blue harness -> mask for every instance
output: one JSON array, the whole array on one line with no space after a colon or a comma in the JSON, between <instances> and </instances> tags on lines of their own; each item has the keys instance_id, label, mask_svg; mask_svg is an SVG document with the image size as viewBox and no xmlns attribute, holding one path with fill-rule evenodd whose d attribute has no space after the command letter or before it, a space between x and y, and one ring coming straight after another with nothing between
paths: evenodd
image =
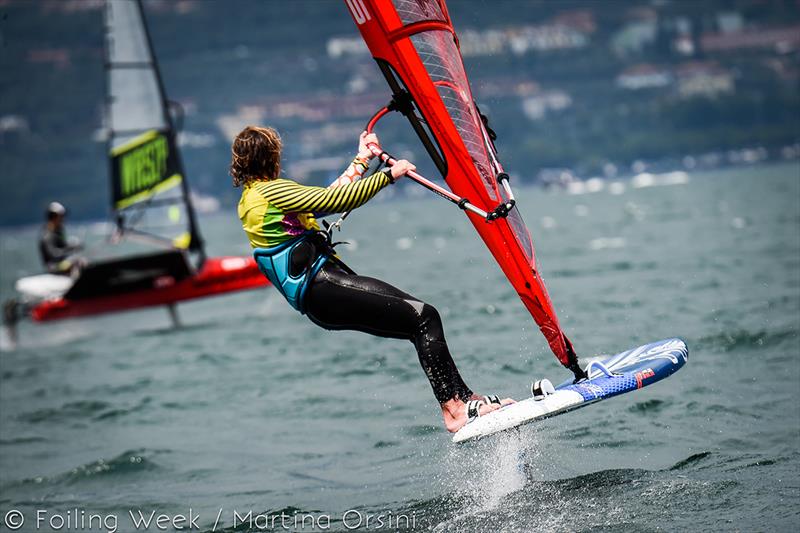
<instances>
[{"instance_id":1,"label":"blue harness","mask_svg":"<svg viewBox=\"0 0 800 533\"><path fill-rule=\"evenodd\" d=\"M319 271L330 257L330 253L326 250L321 253L296 277L290 274L292 254L296 247L319 233L310 231L296 238L270 248L257 248L253 250L255 260L260 270L281 293L293 308L304 314L304 298L309 285Z\"/></svg>"}]
</instances>

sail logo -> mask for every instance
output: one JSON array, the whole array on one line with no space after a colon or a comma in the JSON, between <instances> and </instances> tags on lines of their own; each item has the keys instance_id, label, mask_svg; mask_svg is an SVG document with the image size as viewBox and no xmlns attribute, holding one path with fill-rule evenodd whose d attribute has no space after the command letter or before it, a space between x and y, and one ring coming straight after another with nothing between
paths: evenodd
<instances>
[{"instance_id":1,"label":"sail logo","mask_svg":"<svg viewBox=\"0 0 800 533\"><path fill-rule=\"evenodd\" d=\"M635 377L637 384L637 389L642 388L644 380L648 379L656 375L652 369L648 368L635 373Z\"/></svg>"},{"instance_id":2,"label":"sail logo","mask_svg":"<svg viewBox=\"0 0 800 533\"><path fill-rule=\"evenodd\" d=\"M641 361L658 358L666 358L670 360L676 365L679 361L679 357L683 358L684 362L687 360L685 345L681 340L672 340L658 346L652 348L643 354L637 361Z\"/></svg>"},{"instance_id":3,"label":"sail logo","mask_svg":"<svg viewBox=\"0 0 800 533\"><path fill-rule=\"evenodd\" d=\"M681 357L686 363L687 355L685 345L682 341L674 339L647 349L647 346L638 348L620 359L613 364L613 368L620 368L631 364L660 359L668 359L674 364L679 364Z\"/></svg>"},{"instance_id":4,"label":"sail logo","mask_svg":"<svg viewBox=\"0 0 800 533\"><path fill-rule=\"evenodd\" d=\"M164 179L167 175L169 151L168 141L162 134L153 139L138 146L120 157L119 165L120 173L120 190L122 197L127 197L142 191L150 189Z\"/></svg>"},{"instance_id":5,"label":"sail logo","mask_svg":"<svg viewBox=\"0 0 800 533\"><path fill-rule=\"evenodd\" d=\"M371 19L370 15L367 9L362 0L346 0L346 3L353 17L358 25L360 25Z\"/></svg>"}]
</instances>

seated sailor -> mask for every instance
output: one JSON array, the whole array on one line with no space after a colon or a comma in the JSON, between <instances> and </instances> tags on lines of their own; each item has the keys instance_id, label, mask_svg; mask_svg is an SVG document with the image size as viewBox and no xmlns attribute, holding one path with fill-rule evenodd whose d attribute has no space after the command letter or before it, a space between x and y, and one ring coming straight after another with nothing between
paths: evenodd
<instances>
[{"instance_id":1,"label":"seated sailor","mask_svg":"<svg viewBox=\"0 0 800 533\"><path fill-rule=\"evenodd\" d=\"M74 237L67 237L64 224L66 209L60 202L51 202L46 211L46 222L41 231L39 239L39 251L44 266L49 273L68 275L72 274L84 264L85 260L75 254L83 248L80 240Z\"/></svg>"}]
</instances>

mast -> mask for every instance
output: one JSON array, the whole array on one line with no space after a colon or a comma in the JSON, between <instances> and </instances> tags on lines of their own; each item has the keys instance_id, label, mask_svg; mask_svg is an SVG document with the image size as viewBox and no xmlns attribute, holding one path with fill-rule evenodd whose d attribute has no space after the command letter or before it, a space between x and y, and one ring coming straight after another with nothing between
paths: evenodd
<instances>
[{"instance_id":1,"label":"mast","mask_svg":"<svg viewBox=\"0 0 800 533\"><path fill-rule=\"evenodd\" d=\"M474 101L459 49L458 40L443 0L344 0L354 21L393 92L393 102L384 109L397 110L408 118L455 197L449 199L461 207L539 327L557 359L579 377L584 374L572 345L562 329L537 265L532 237L522 218L510 187L508 176L498 159L494 144L494 134L487 126ZM479 209L468 209L469 204Z\"/></svg>"}]
</instances>

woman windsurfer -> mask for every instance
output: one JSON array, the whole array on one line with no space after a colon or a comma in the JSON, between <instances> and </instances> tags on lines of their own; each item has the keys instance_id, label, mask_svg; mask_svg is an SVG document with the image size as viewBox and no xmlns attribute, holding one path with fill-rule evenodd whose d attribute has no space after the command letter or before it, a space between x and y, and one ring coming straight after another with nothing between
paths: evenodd
<instances>
[{"instance_id":1,"label":"woman windsurfer","mask_svg":"<svg viewBox=\"0 0 800 533\"><path fill-rule=\"evenodd\" d=\"M360 137L358 154L342 175L327 188L307 186L279 177L282 142L278 134L273 128L249 126L239 133L233 144L230 172L235 187L243 187L238 213L260 268L293 307L310 318L314 323L328 330L355 330L386 338L406 339L412 342L442 410L446 429L455 432L471 419L497 409L514 400L473 394L460 375L448 349L440 317L435 308L382 281L356 274L334 255L329 240L316 222L316 216L348 211L363 205L385 187L416 168L406 160L400 160L389 168L361 179L373 155L367 147L368 142L379 143L376 135L363 132Z\"/></svg>"}]
</instances>

